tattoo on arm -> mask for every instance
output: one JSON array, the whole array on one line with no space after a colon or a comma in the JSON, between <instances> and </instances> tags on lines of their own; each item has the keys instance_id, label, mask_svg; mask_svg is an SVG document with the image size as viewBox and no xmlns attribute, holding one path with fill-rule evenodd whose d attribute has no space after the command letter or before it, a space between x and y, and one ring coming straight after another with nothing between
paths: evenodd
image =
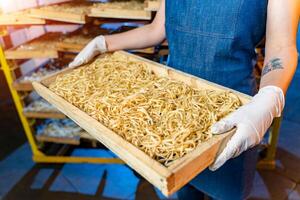
<instances>
[{"instance_id":1,"label":"tattoo on arm","mask_svg":"<svg viewBox=\"0 0 300 200\"><path fill-rule=\"evenodd\" d=\"M275 59L271 59L265 66L262 71L262 76L263 76L268 73L274 70L283 69L285 68L282 65L282 60L279 58L273 58Z\"/></svg>"}]
</instances>

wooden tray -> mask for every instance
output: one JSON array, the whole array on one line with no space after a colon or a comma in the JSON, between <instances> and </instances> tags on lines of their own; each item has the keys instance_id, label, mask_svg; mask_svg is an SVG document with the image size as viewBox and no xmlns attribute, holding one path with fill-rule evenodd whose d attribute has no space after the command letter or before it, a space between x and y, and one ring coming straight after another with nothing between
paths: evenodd
<instances>
[{"instance_id":1,"label":"wooden tray","mask_svg":"<svg viewBox=\"0 0 300 200\"><path fill-rule=\"evenodd\" d=\"M28 118L43 119L50 119L48 118L55 119L65 119L66 117L65 115L59 112L37 112L27 111L23 111L23 115Z\"/></svg>"},{"instance_id":2,"label":"wooden tray","mask_svg":"<svg viewBox=\"0 0 300 200\"><path fill-rule=\"evenodd\" d=\"M8 59L20 59L41 58L58 58L58 52L56 48L57 42L61 36L61 33L53 32L55 33L47 33L26 43L16 47L6 50L5 51L5 57ZM31 49L30 48L31 45L41 45L41 47L35 47ZM21 46L27 47L25 48L21 48Z\"/></svg>"},{"instance_id":3,"label":"wooden tray","mask_svg":"<svg viewBox=\"0 0 300 200\"><path fill-rule=\"evenodd\" d=\"M62 144L79 145L80 145L80 139L79 135L78 137L56 137L44 135L37 135L36 138L37 141L42 142L50 142Z\"/></svg>"},{"instance_id":4,"label":"wooden tray","mask_svg":"<svg viewBox=\"0 0 300 200\"><path fill-rule=\"evenodd\" d=\"M30 10L30 16L42 19L53 20L57 21L74 23L85 24L86 22L86 15L88 14L89 10L89 5L92 6L92 3L90 3L82 1L75 1L73 2L63 3L56 5L45 6L40 8L35 8Z\"/></svg>"},{"instance_id":5,"label":"wooden tray","mask_svg":"<svg viewBox=\"0 0 300 200\"><path fill-rule=\"evenodd\" d=\"M34 18L29 16L27 12L23 11L25 12L12 13L8 14L4 14L0 15L0 25L39 25L46 24L46 22L44 19L40 19Z\"/></svg>"},{"instance_id":6,"label":"wooden tray","mask_svg":"<svg viewBox=\"0 0 300 200\"><path fill-rule=\"evenodd\" d=\"M106 2L108 3L95 3L93 7L92 7L88 16L93 17L111 18L126 19L145 20L150 20L151 18L151 12L143 9L137 9L121 8L117 8L111 7L110 9L110 2ZM101 5L105 5L103 7L103 9Z\"/></svg>"},{"instance_id":7,"label":"wooden tray","mask_svg":"<svg viewBox=\"0 0 300 200\"><path fill-rule=\"evenodd\" d=\"M33 86L37 92L39 94L66 115L73 120L90 134L121 158L127 164L160 190L167 196L175 192L181 188L212 163L216 155L235 131L233 130L225 134L215 136L200 145L193 151L181 158L175 161L168 167L165 166L153 159L133 145L122 138L114 132L103 125L78 108L74 106L47 88L49 84L55 81L57 75L67 73L73 70L69 68L58 73L39 82L33 82ZM128 56L132 60L144 62L152 71L158 75L181 81L195 88L201 88L219 90L231 90L229 89L173 69L168 67L125 52L120 51L115 53ZM243 104L249 101L250 97L241 93L232 91L238 95Z\"/></svg>"}]
</instances>

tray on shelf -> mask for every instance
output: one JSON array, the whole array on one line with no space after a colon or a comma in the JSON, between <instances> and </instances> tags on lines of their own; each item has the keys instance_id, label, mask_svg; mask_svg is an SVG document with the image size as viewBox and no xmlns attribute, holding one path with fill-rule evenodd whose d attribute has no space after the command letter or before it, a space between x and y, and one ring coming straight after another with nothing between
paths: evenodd
<instances>
[{"instance_id":1,"label":"tray on shelf","mask_svg":"<svg viewBox=\"0 0 300 200\"><path fill-rule=\"evenodd\" d=\"M64 68L67 64L62 61L54 61L52 60L47 63L39 67L15 80L12 85L13 85L14 89L18 91L32 91L33 89L32 85L32 81L38 81L47 76L49 76L54 73Z\"/></svg>"},{"instance_id":2,"label":"tray on shelf","mask_svg":"<svg viewBox=\"0 0 300 200\"><path fill-rule=\"evenodd\" d=\"M40 95L84 129L91 135L117 155L127 164L135 170L151 183L161 190L163 194L170 195L178 190L186 184L198 174L211 164L217 154L223 147L228 139L234 134L235 130L232 130L227 133L221 135L213 136L205 142L201 142L196 148L187 154L171 163L170 165L166 166L155 160L110 129L106 127L98 121L80 109L63 99L48 88L49 85L56 80L57 75L62 74L66 74L75 69L67 69L39 82L34 82L33 85L38 94ZM249 96L240 93L218 85L173 69L168 67L148 60L122 51L113 53L118 56L124 56L131 61L143 62L147 67L151 71L158 76L165 77L182 82L196 89L207 89L219 91L230 90L238 96L242 104L246 103L250 100Z\"/></svg>"},{"instance_id":3,"label":"tray on shelf","mask_svg":"<svg viewBox=\"0 0 300 200\"><path fill-rule=\"evenodd\" d=\"M58 53L56 47L58 41L62 34L60 33L47 33L43 35L28 42L17 47L11 49L5 50L5 55L7 59L20 59L41 58L58 58Z\"/></svg>"},{"instance_id":4,"label":"tray on shelf","mask_svg":"<svg viewBox=\"0 0 300 200\"><path fill-rule=\"evenodd\" d=\"M20 12L4 14L1 14L0 17L0 25L41 25L46 24L46 21L44 19L40 19L31 17L27 11L22 11Z\"/></svg>"},{"instance_id":5,"label":"tray on shelf","mask_svg":"<svg viewBox=\"0 0 300 200\"><path fill-rule=\"evenodd\" d=\"M86 17L89 12L90 8L92 5L92 3L85 1L72 1L74 2L70 2L52 5L31 9L29 15L36 18L65 22L74 23L85 24L86 22Z\"/></svg>"},{"instance_id":6,"label":"tray on shelf","mask_svg":"<svg viewBox=\"0 0 300 200\"><path fill-rule=\"evenodd\" d=\"M72 52L77 53L81 51L88 43L89 42L94 38L97 36L102 35L109 34L110 32L110 30L106 29L104 29L92 26L93 27L88 27L81 29L75 31L62 37L60 41L58 42L57 46L57 50L59 51L68 52Z\"/></svg>"},{"instance_id":7,"label":"tray on shelf","mask_svg":"<svg viewBox=\"0 0 300 200\"><path fill-rule=\"evenodd\" d=\"M25 117L29 118L48 119L46 118L55 119L62 119L66 118L66 116L42 98L39 98L34 100L25 107L23 109L23 113Z\"/></svg>"},{"instance_id":8,"label":"tray on shelf","mask_svg":"<svg viewBox=\"0 0 300 200\"><path fill-rule=\"evenodd\" d=\"M84 130L82 129L69 119L47 119L45 122L37 127L37 131L36 137L37 141L42 142L51 142L64 144L79 145L80 143L80 139L82 135L86 134Z\"/></svg>"},{"instance_id":9,"label":"tray on shelf","mask_svg":"<svg viewBox=\"0 0 300 200\"><path fill-rule=\"evenodd\" d=\"M114 0L103 3L94 3L93 7L92 7L88 16L92 17L113 18L125 19L146 20L150 20L151 18L151 12L149 11L144 10L144 2L139 0L133 0L121 1Z\"/></svg>"}]
</instances>

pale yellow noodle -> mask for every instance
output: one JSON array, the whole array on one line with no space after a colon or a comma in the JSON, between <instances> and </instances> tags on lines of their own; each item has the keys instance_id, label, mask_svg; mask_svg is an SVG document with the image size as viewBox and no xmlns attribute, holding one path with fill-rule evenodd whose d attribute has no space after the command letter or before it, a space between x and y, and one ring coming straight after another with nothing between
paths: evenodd
<instances>
[{"instance_id":1,"label":"pale yellow noodle","mask_svg":"<svg viewBox=\"0 0 300 200\"><path fill-rule=\"evenodd\" d=\"M158 76L153 73L141 62L132 61L125 57L112 54L103 58L99 58L89 65L78 68L67 74L58 76L55 82L50 85L51 90L102 123L109 128L156 160L168 166L173 161L183 156L194 149L202 142L207 140L212 137L210 130L210 126L221 118L225 116L239 107L241 103L238 97L229 91L201 90L197 90L181 82Z\"/></svg>"}]
</instances>

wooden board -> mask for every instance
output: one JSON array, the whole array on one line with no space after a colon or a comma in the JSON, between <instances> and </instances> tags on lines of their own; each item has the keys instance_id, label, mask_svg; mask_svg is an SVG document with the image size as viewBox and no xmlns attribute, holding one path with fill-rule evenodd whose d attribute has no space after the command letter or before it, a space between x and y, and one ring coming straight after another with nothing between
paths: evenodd
<instances>
[{"instance_id":1,"label":"wooden board","mask_svg":"<svg viewBox=\"0 0 300 200\"><path fill-rule=\"evenodd\" d=\"M87 44L78 44L63 42L59 42L57 45L57 50L63 52L68 52L77 53L81 51L84 47Z\"/></svg>"},{"instance_id":2,"label":"wooden board","mask_svg":"<svg viewBox=\"0 0 300 200\"><path fill-rule=\"evenodd\" d=\"M39 50L22 50L12 49L10 50L6 50L5 53L5 57L8 59L22 59L39 58L58 58L58 52L55 50L47 50L43 49Z\"/></svg>"},{"instance_id":3,"label":"wooden board","mask_svg":"<svg viewBox=\"0 0 300 200\"><path fill-rule=\"evenodd\" d=\"M147 11L141 10L123 10L111 9L107 9L101 10L103 9L92 8L90 14L87 16L94 17L110 18L127 19L146 20L150 20L151 18L151 13Z\"/></svg>"},{"instance_id":4,"label":"wooden board","mask_svg":"<svg viewBox=\"0 0 300 200\"><path fill-rule=\"evenodd\" d=\"M32 91L33 89L32 83L29 81L19 82L21 81L17 80L15 81L14 81L12 85L15 90L20 91Z\"/></svg>"},{"instance_id":5,"label":"wooden board","mask_svg":"<svg viewBox=\"0 0 300 200\"><path fill-rule=\"evenodd\" d=\"M37 8L31 9L29 15L32 17L34 17L42 19L52 20L64 22L74 23L85 24L86 22L86 17L88 13L90 8L88 7L92 6L92 3L81 1L73 1L75 2L62 3L62 4L46 6L39 8Z\"/></svg>"},{"instance_id":6,"label":"wooden board","mask_svg":"<svg viewBox=\"0 0 300 200\"><path fill-rule=\"evenodd\" d=\"M5 55L6 59L21 59L40 58L58 58L58 53L56 49L56 46L58 41L61 36L61 33L47 33L43 35L28 42L17 47L6 50L5 51Z\"/></svg>"},{"instance_id":7,"label":"wooden board","mask_svg":"<svg viewBox=\"0 0 300 200\"><path fill-rule=\"evenodd\" d=\"M144 10L144 6L143 4L138 2L139 1L125 1L121 2L115 1L110 1L112 2L102 3L95 3L91 9L89 14L88 15L88 16L93 17L112 18L125 19L146 20L150 20L151 18L151 12L149 11Z\"/></svg>"},{"instance_id":8,"label":"wooden board","mask_svg":"<svg viewBox=\"0 0 300 200\"><path fill-rule=\"evenodd\" d=\"M81 14L65 13L58 12L52 11L46 11L38 9L32 9L30 12L30 16L37 18L51 20L59 21L64 22L76 23L81 24L85 24L85 15Z\"/></svg>"},{"instance_id":9,"label":"wooden board","mask_svg":"<svg viewBox=\"0 0 300 200\"><path fill-rule=\"evenodd\" d=\"M80 143L80 137L69 137L71 138L65 137L55 137L44 135L37 135L36 138L37 141L42 142L50 142L62 144L79 145Z\"/></svg>"},{"instance_id":10,"label":"wooden board","mask_svg":"<svg viewBox=\"0 0 300 200\"><path fill-rule=\"evenodd\" d=\"M133 145L125 140L115 133L81 110L65 100L47 88L55 79L58 74L64 74L74 70L69 68L58 73L39 82L34 82L33 85L38 94L39 94L84 129L92 136L102 143L122 159L127 164L140 174L147 180L159 189L167 196L172 194L178 190L192 179L212 163L220 149L222 149L227 140L234 134L235 130L230 131L225 134L215 136L200 145L193 151L181 158L175 161L168 167L165 166L153 159ZM230 89L221 86L171 68L148 60L122 51L116 52L116 53L128 56L131 60L144 62L153 72L159 76L162 76L181 81L195 88L222 90L230 90ZM250 97L241 93L231 90L239 96L239 97L243 104L249 102Z\"/></svg>"},{"instance_id":11,"label":"wooden board","mask_svg":"<svg viewBox=\"0 0 300 200\"><path fill-rule=\"evenodd\" d=\"M39 25L46 24L46 22L44 19L40 19L34 18L29 16L28 13L24 12L17 12L19 13L4 14L0 15L0 25Z\"/></svg>"},{"instance_id":12,"label":"wooden board","mask_svg":"<svg viewBox=\"0 0 300 200\"><path fill-rule=\"evenodd\" d=\"M160 7L161 1L159 0L149 0L145 1L145 10L150 11L158 11Z\"/></svg>"},{"instance_id":13,"label":"wooden board","mask_svg":"<svg viewBox=\"0 0 300 200\"><path fill-rule=\"evenodd\" d=\"M43 119L63 119L67 117L63 114L59 112L35 112L27 111L23 111L23 115L28 118Z\"/></svg>"}]
</instances>

